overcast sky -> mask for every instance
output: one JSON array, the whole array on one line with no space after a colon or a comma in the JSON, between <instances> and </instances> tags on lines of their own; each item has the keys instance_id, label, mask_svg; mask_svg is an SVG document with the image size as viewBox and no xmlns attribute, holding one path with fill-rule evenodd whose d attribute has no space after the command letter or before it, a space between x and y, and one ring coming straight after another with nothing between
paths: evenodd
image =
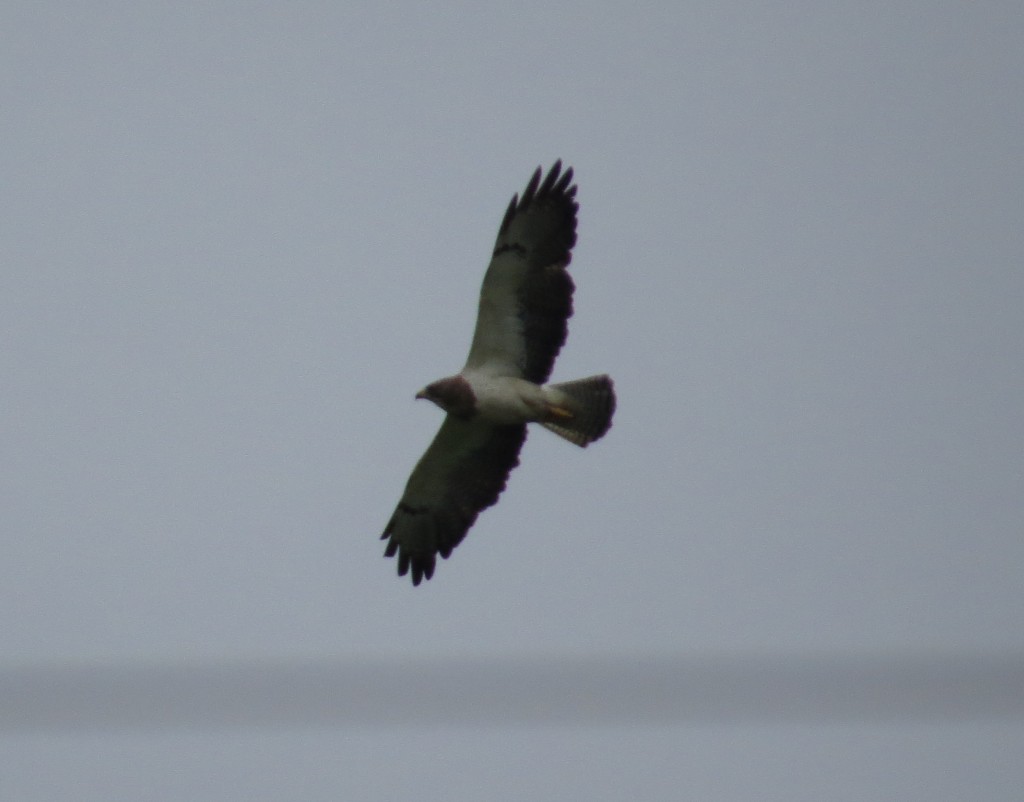
<instances>
[{"instance_id":1,"label":"overcast sky","mask_svg":"<svg viewBox=\"0 0 1024 802\"><path fill-rule=\"evenodd\" d=\"M1020 799L1021 765L1024 632L1024 12L1018 2L736 3L214 3L6 3L0 14L0 406L0 689L26 690L26 677L48 677L82 709L50 723L33 707L0 734L0 795L12 799L549 799ZM575 313L553 380L609 372L620 396L614 429L586 451L533 430L507 490L430 582L414 589L383 556L379 536L442 413L412 395L465 361L480 282L504 208L535 168L560 158L575 168L580 192ZM579 693L612 693L648 682L666 659L691 679L657 686L666 700L725 669L783 663L799 714L764 693L748 716L732 696L707 716L677 704L664 721L622 707L612 716L515 715L473 686L491 721L435 711L413 721L387 709L388 689L460 700L438 675L507 678L509 698L529 700L528 681L568 684L565 667L598 667ZM204 727L195 710L124 712L121 675L144 697L173 668L207 688L177 701L217 706L220 671L269 664L286 697L308 672L383 667L366 722L258 716L237 728L223 709ZM835 691L830 666L868 659L877 684L896 669L979 662L1014 711L918 709L885 721L825 701L815 721L815 681ZM110 705L82 700L107 688ZM826 657L801 675L803 656Z\"/></svg>"}]
</instances>

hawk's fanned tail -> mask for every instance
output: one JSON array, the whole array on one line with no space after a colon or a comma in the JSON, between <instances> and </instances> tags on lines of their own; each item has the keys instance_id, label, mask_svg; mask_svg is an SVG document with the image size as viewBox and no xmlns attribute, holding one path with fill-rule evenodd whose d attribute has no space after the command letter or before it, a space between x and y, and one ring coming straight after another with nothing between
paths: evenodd
<instances>
[{"instance_id":1,"label":"hawk's fanned tail","mask_svg":"<svg viewBox=\"0 0 1024 802\"><path fill-rule=\"evenodd\" d=\"M575 444L584 447L602 437L610 428L616 405L613 381L606 374L567 382L547 385L544 389L561 394L563 400L553 399L556 405L563 410L550 420L541 422L542 426Z\"/></svg>"}]
</instances>

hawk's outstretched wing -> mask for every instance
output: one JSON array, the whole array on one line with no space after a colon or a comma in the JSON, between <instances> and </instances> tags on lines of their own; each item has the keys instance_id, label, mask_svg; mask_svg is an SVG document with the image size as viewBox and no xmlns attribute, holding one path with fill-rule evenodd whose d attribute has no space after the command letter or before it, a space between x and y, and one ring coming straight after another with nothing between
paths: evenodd
<instances>
[{"instance_id":1,"label":"hawk's outstretched wing","mask_svg":"<svg viewBox=\"0 0 1024 802\"><path fill-rule=\"evenodd\" d=\"M526 424L497 426L478 420L465 420L449 414L432 442L410 476L402 498L384 531L381 539L388 539L385 556L398 556L398 574L405 575L411 568L413 585L418 585L423 577L430 579L434 571L437 553L446 558L461 541L481 510L494 504L505 487L509 473L518 463L518 455L526 436Z\"/></svg>"},{"instance_id":2,"label":"hawk's outstretched wing","mask_svg":"<svg viewBox=\"0 0 1024 802\"><path fill-rule=\"evenodd\" d=\"M465 370L481 371L503 376L517 376L539 384L547 380L555 359L567 336L567 320L572 314L573 281L566 271L576 239L576 187L572 182L572 167L562 173L559 159L541 181L541 168L536 170L521 197L513 196L500 227L493 255L482 284L477 323Z\"/></svg>"}]
</instances>

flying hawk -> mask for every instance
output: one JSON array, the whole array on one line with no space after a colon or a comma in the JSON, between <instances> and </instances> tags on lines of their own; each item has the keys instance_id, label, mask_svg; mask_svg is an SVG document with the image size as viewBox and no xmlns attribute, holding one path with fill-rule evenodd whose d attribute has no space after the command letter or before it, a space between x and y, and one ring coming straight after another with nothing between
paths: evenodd
<instances>
[{"instance_id":1,"label":"flying hawk","mask_svg":"<svg viewBox=\"0 0 1024 802\"><path fill-rule=\"evenodd\" d=\"M447 559L483 510L497 502L527 436L527 422L536 422L582 448L608 431L616 405L612 380L606 374L558 384L545 384L566 337L574 284L567 271L576 237L576 190L572 167L563 172L559 159L541 181L542 171L538 167L521 196L514 195L500 226L492 258L482 283L476 327L466 364L458 374L431 383L415 396L431 400L447 413L440 430L412 472L403 495L383 533L386 557L398 556L398 575L411 574L413 586L433 576L437 555Z\"/></svg>"}]
</instances>

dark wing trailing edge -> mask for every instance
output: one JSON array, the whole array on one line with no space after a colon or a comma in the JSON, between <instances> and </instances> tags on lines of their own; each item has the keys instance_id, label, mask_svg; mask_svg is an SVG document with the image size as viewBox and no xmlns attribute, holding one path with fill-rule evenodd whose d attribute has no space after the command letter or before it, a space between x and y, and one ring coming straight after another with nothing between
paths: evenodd
<instances>
[{"instance_id":1,"label":"dark wing trailing edge","mask_svg":"<svg viewBox=\"0 0 1024 802\"><path fill-rule=\"evenodd\" d=\"M518 455L526 436L526 425L495 426L479 421L461 419L448 415L434 439L411 474L402 498L382 535L387 541L385 557L398 556L398 575L403 576L411 570L413 584L418 585L423 578L430 579L434 572L437 554L446 559L465 536L480 511L494 504L505 487L510 472L518 463Z\"/></svg>"},{"instance_id":2,"label":"dark wing trailing edge","mask_svg":"<svg viewBox=\"0 0 1024 802\"><path fill-rule=\"evenodd\" d=\"M520 376L535 383L545 383L567 335L567 322L572 313L573 282L566 270L571 260L571 250L575 244L578 207L572 167L563 172L560 159L542 179L542 171L538 167L521 196L513 196L501 223L492 258L482 285L477 325L465 369L491 369L496 375Z\"/></svg>"}]
</instances>

